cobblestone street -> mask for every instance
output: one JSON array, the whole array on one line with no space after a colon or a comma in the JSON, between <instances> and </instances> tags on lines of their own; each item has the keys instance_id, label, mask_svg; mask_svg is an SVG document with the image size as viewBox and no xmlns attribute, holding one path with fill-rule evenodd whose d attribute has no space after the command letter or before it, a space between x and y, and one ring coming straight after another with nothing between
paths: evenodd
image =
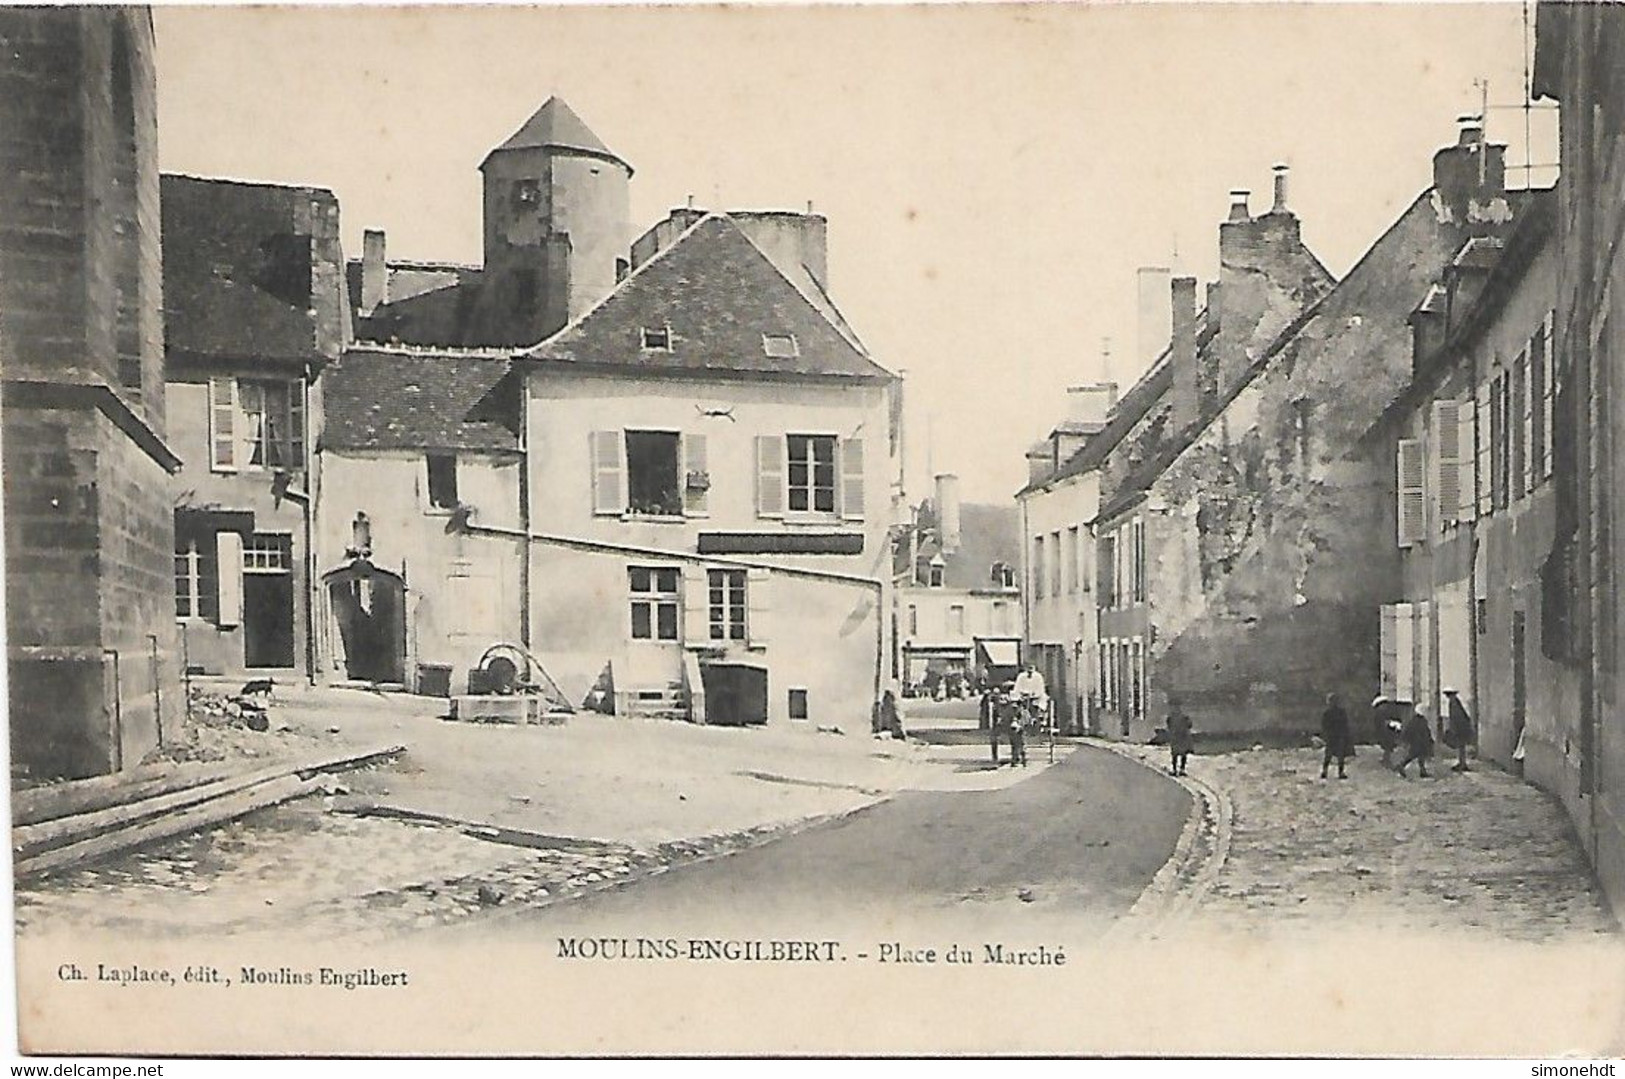
<instances>
[{"instance_id":1,"label":"cobblestone street","mask_svg":"<svg viewBox=\"0 0 1625 1079\"><path fill-rule=\"evenodd\" d=\"M1571 943L1617 931L1560 806L1535 787L1483 763L1464 775L1450 772L1448 761L1440 761L1429 779L1403 779L1381 765L1378 750L1362 746L1345 779L1320 780L1318 749L1256 749L1191 758L1190 779L1209 792L1209 813L1230 811L1228 824L1210 820L1202 831L1221 836L1208 855L1207 878L1194 905L1195 926L1273 935L1325 932L1328 928L1457 934L1483 940ZM1166 751L1137 745L1126 752L1166 771ZM1176 887L1191 889L1189 878Z\"/></svg>"}]
</instances>

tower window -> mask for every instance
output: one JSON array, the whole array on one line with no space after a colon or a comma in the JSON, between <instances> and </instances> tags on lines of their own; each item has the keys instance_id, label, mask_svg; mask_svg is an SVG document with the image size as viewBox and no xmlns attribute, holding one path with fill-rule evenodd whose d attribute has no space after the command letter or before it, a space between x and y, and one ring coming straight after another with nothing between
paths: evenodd
<instances>
[{"instance_id":1,"label":"tower window","mask_svg":"<svg viewBox=\"0 0 1625 1079\"><path fill-rule=\"evenodd\" d=\"M644 327L641 332L641 346L644 350L657 351L671 351L672 345L671 331L669 325L657 327Z\"/></svg>"},{"instance_id":2,"label":"tower window","mask_svg":"<svg viewBox=\"0 0 1625 1079\"><path fill-rule=\"evenodd\" d=\"M797 340L793 334L763 334L764 353L771 358L793 358L799 355L799 350Z\"/></svg>"},{"instance_id":3,"label":"tower window","mask_svg":"<svg viewBox=\"0 0 1625 1079\"><path fill-rule=\"evenodd\" d=\"M541 200L541 191L539 182L535 179L521 179L514 182L511 189L511 202L515 210L533 207L539 204Z\"/></svg>"}]
</instances>

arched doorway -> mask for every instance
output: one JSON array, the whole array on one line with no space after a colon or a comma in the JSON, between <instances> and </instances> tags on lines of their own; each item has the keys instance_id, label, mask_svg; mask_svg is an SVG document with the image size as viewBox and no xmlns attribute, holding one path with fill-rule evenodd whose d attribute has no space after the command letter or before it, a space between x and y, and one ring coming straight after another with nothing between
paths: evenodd
<instances>
[{"instance_id":1,"label":"arched doorway","mask_svg":"<svg viewBox=\"0 0 1625 1079\"><path fill-rule=\"evenodd\" d=\"M374 566L365 559L357 559L323 576L333 618L337 625L343 654L342 659L346 677L352 680L380 683L404 683L406 652L405 589L404 580L394 573Z\"/></svg>"}]
</instances>

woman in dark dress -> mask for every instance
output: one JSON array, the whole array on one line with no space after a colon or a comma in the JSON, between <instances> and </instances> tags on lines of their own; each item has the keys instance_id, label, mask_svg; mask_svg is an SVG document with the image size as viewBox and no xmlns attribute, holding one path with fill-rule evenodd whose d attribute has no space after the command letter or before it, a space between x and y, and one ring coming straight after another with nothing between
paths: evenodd
<instances>
[{"instance_id":1,"label":"woman in dark dress","mask_svg":"<svg viewBox=\"0 0 1625 1079\"><path fill-rule=\"evenodd\" d=\"M1171 772L1175 775L1185 775L1189 756L1193 746L1193 727L1191 718L1184 712L1177 698L1170 698L1167 722L1167 733L1171 759Z\"/></svg>"},{"instance_id":2,"label":"woman in dark dress","mask_svg":"<svg viewBox=\"0 0 1625 1079\"><path fill-rule=\"evenodd\" d=\"M1338 693L1330 693L1327 698L1327 706L1321 716L1320 727L1324 748L1321 779L1328 778L1329 766L1334 758L1337 762L1339 779L1346 779L1346 759L1353 754L1353 742L1349 718L1342 706Z\"/></svg>"}]
</instances>

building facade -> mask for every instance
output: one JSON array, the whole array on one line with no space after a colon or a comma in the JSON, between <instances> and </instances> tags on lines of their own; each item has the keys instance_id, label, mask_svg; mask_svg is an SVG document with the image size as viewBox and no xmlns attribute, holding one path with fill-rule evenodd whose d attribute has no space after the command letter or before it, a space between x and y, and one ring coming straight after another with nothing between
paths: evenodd
<instances>
[{"instance_id":1,"label":"building facade","mask_svg":"<svg viewBox=\"0 0 1625 1079\"><path fill-rule=\"evenodd\" d=\"M322 434L321 373L338 358L348 335L337 199L326 190L168 175L162 178L165 260L166 352L165 397L173 445L186 464L171 481L175 518L175 615L182 629L185 663L194 673L310 677L315 646L311 617L314 511L319 485L314 448Z\"/></svg>"},{"instance_id":2,"label":"building facade","mask_svg":"<svg viewBox=\"0 0 1625 1079\"><path fill-rule=\"evenodd\" d=\"M0 44L9 59L0 69L0 147L10 166L0 194L0 358L4 373L3 417L9 706L13 769L31 777L81 777L134 766L177 727L183 706L170 574L174 538L168 479L180 463L167 443L163 381L163 289L153 32L150 13L141 7L0 10Z\"/></svg>"},{"instance_id":3,"label":"building facade","mask_svg":"<svg viewBox=\"0 0 1625 1079\"><path fill-rule=\"evenodd\" d=\"M1618 777L1625 776L1625 733L1621 729L1625 635L1621 630L1618 567L1625 543L1618 525L1618 493L1625 469L1625 409L1621 405L1621 365L1625 360L1625 254L1617 240L1625 223L1625 13L1609 5L1541 3L1537 10L1534 92L1557 99L1561 109L1557 290L1552 336L1561 371L1554 419L1555 533L1545 570L1552 642L1547 649L1572 665L1580 681L1574 735L1565 741L1562 768L1568 778L1558 788L1617 911L1625 908L1625 796Z\"/></svg>"}]
</instances>

